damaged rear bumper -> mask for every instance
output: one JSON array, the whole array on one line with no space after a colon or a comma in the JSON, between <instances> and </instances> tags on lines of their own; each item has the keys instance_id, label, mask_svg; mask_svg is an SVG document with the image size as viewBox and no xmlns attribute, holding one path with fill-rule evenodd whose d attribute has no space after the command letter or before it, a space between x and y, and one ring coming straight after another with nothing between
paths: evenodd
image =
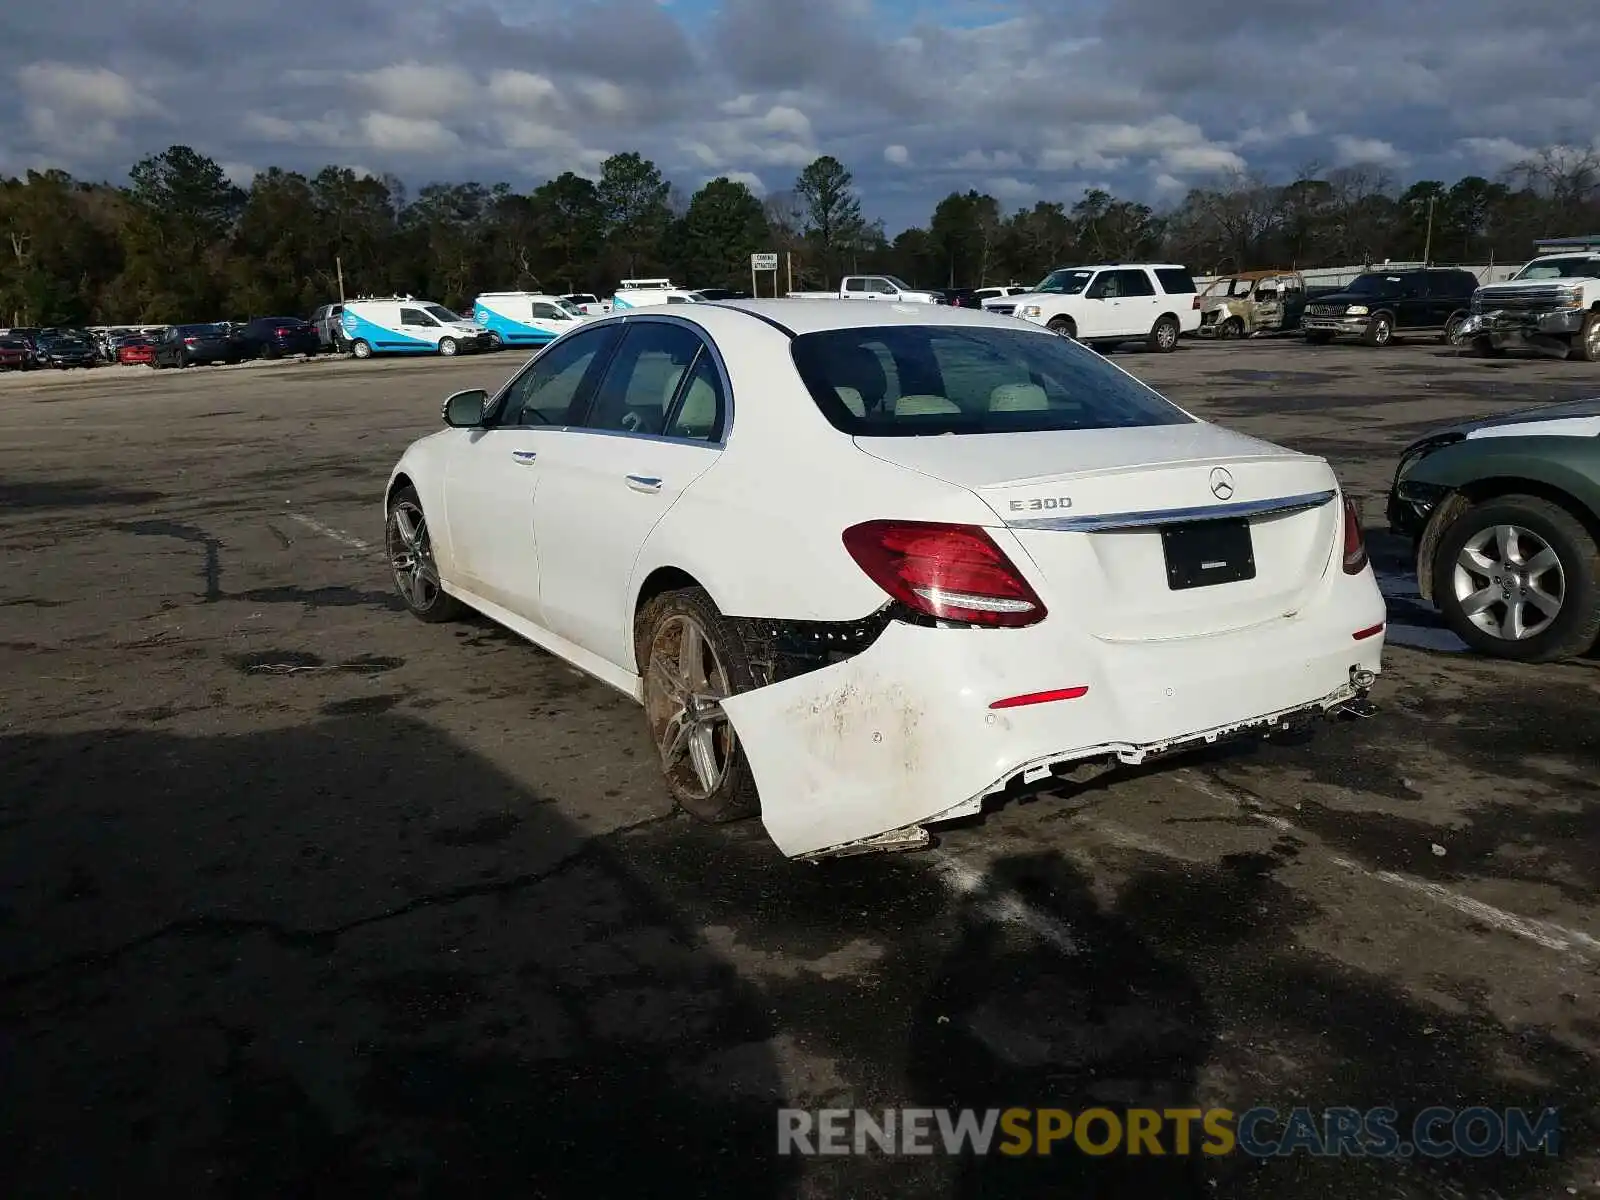
<instances>
[{"instance_id":1,"label":"damaged rear bumper","mask_svg":"<svg viewBox=\"0 0 1600 1200\"><path fill-rule=\"evenodd\" d=\"M1084 762L1136 763L1320 718L1362 699L1381 665L1382 633L1357 640L1352 633L1384 622L1382 598L1372 586L1370 598L1319 618L1291 617L1249 630L1169 642L1113 643L1050 632L1051 621L1025 630L938 629L892 622L869 647L848 660L729 698L722 705L743 743L761 796L763 824L779 849L790 858L813 858L925 844L925 825L977 814L985 799L1015 782L1032 783ZM998 700L1085 687L1078 697L996 709Z\"/></svg>"}]
</instances>

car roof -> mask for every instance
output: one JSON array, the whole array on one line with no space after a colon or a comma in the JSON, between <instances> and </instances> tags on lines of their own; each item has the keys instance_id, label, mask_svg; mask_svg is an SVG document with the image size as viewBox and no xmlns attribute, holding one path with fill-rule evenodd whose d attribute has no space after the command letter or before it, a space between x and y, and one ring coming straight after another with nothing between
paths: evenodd
<instances>
[{"instance_id":1,"label":"car roof","mask_svg":"<svg viewBox=\"0 0 1600 1200\"><path fill-rule=\"evenodd\" d=\"M839 299L800 299L782 298L721 301L675 309L673 315L685 315L715 332L719 327L717 318L710 315L713 310L735 310L753 315L796 334L842 329L900 325L907 326L927 325L979 327L1045 332L1014 318L974 309L938 305L885 302L864 302Z\"/></svg>"}]
</instances>

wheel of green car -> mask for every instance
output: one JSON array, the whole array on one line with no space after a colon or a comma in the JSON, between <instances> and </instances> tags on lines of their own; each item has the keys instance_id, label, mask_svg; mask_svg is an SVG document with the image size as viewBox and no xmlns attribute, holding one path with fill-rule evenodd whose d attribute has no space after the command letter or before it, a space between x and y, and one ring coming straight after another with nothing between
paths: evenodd
<instances>
[{"instance_id":1,"label":"wheel of green car","mask_svg":"<svg viewBox=\"0 0 1600 1200\"><path fill-rule=\"evenodd\" d=\"M1540 497L1514 494L1499 497L1471 506L1442 533L1433 562L1433 596L1447 625L1469 646L1487 655L1526 662L1548 662L1571 658L1589 650L1600 636L1600 552L1585 525L1564 507Z\"/></svg>"},{"instance_id":2,"label":"wheel of green car","mask_svg":"<svg viewBox=\"0 0 1600 1200\"><path fill-rule=\"evenodd\" d=\"M1371 317L1362 340L1370 346L1381 347L1389 345L1393 338L1394 326L1393 319L1389 314L1379 313Z\"/></svg>"},{"instance_id":3,"label":"wheel of green car","mask_svg":"<svg viewBox=\"0 0 1600 1200\"><path fill-rule=\"evenodd\" d=\"M1568 357L1579 361L1592 362L1600 361L1600 313L1590 313L1586 317L1580 331L1573 337Z\"/></svg>"}]
</instances>

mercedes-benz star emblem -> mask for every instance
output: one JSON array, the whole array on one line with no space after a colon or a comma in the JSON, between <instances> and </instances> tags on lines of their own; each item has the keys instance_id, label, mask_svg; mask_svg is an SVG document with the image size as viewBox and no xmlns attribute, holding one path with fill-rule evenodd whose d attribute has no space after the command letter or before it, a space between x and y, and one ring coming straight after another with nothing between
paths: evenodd
<instances>
[{"instance_id":1,"label":"mercedes-benz star emblem","mask_svg":"<svg viewBox=\"0 0 1600 1200\"><path fill-rule=\"evenodd\" d=\"M1231 498L1234 493L1234 483L1232 475L1227 469L1219 467L1211 471L1209 479L1210 490L1217 499L1225 501Z\"/></svg>"}]
</instances>

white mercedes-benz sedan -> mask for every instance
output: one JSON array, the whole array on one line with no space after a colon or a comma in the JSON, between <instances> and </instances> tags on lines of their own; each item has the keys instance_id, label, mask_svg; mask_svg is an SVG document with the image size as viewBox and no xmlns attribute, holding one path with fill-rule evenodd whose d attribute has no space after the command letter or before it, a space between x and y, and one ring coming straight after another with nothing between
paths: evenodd
<instances>
[{"instance_id":1,"label":"white mercedes-benz sedan","mask_svg":"<svg viewBox=\"0 0 1600 1200\"><path fill-rule=\"evenodd\" d=\"M1386 618L1355 509L1327 462L1198 420L1077 341L1001 316L963 308L777 299L678 306L595 319L553 341L497 392L461 391L444 403L445 428L408 447L385 493L388 551L401 597L419 619L443 621L468 606L642 703L670 793L688 813L715 822L758 813L782 853L803 858L927 843L926 824L974 814L995 792L1291 726L1361 705L1379 670Z\"/></svg>"}]
</instances>

